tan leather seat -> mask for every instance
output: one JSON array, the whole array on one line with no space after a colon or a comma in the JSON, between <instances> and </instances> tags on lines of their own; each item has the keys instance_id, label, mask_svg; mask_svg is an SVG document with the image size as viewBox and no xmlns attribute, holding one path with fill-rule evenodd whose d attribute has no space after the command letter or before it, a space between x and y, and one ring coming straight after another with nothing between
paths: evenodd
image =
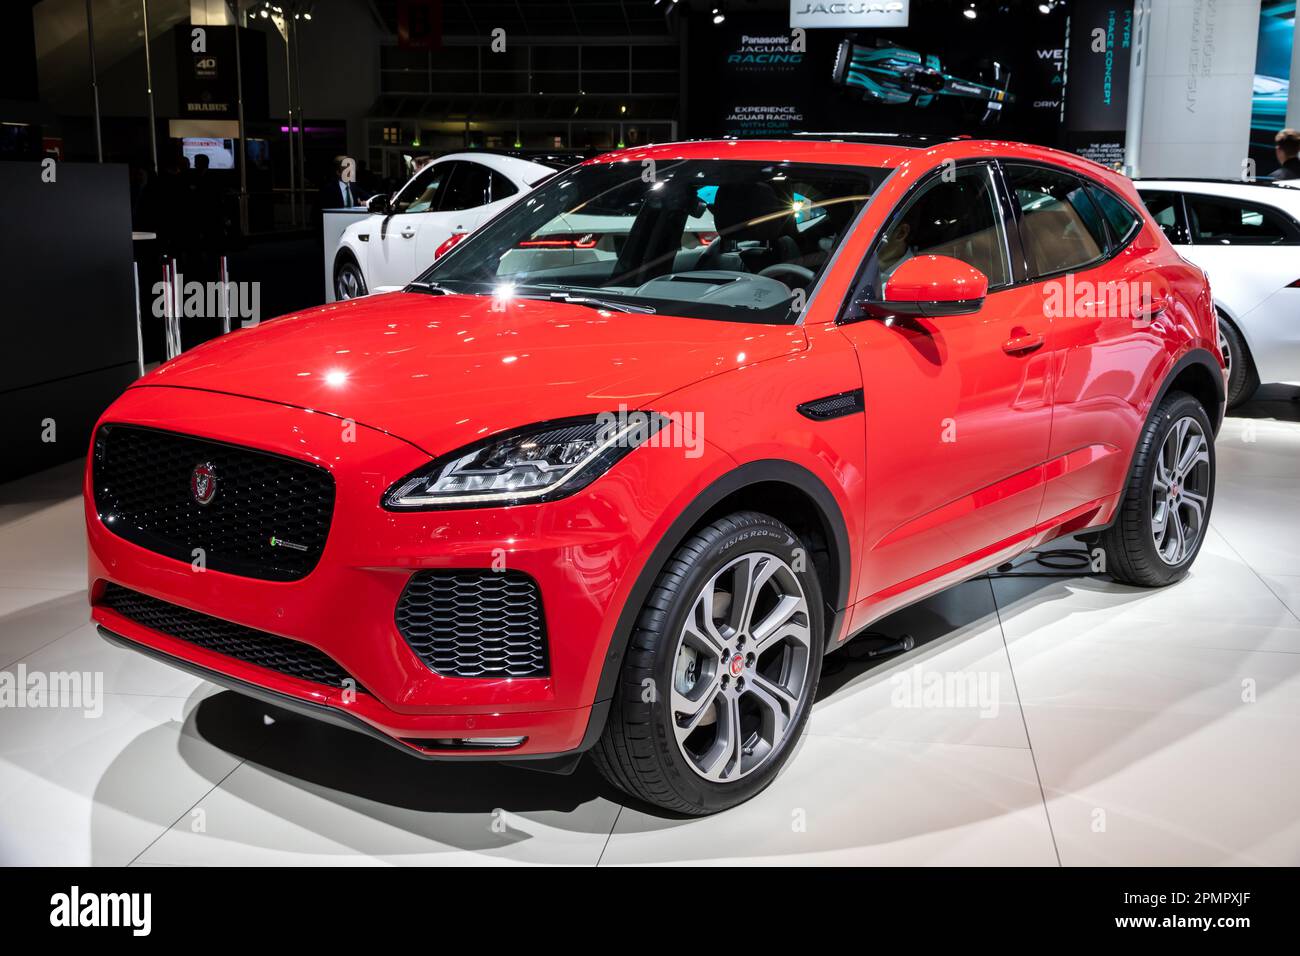
<instances>
[{"instance_id":1,"label":"tan leather seat","mask_svg":"<svg viewBox=\"0 0 1300 956\"><path fill-rule=\"evenodd\" d=\"M1025 214L1025 233L1032 262L1040 272L1052 272L1093 261L1101 256L1102 250L1075 209L1067 203L1055 203L1045 208L1032 210Z\"/></svg>"},{"instance_id":2,"label":"tan leather seat","mask_svg":"<svg viewBox=\"0 0 1300 956\"><path fill-rule=\"evenodd\" d=\"M943 255L958 259L978 269L986 275L992 286L1006 282L1001 235L996 225L965 236L919 251L918 254Z\"/></svg>"}]
</instances>

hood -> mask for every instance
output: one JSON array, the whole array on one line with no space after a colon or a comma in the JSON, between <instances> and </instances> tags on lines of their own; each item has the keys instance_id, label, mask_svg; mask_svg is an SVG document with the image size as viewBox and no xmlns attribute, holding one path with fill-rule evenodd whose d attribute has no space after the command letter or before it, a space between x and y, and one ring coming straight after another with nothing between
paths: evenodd
<instances>
[{"instance_id":1,"label":"hood","mask_svg":"<svg viewBox=\"0 0 1300 956\"><path fill-rule=\"evenodd\" d=\"M501 430L567 416L646 407L668 392L736 368L805 349L807 340L801 327L760 325L669 316L598 311L573 304L517 299L494 310L491 297L394 293L326 305L234 332L183 354L147 375L138 385L194 388L272 401L335 415L391 433L435 456Z\"/></svg>"}]
</instances>

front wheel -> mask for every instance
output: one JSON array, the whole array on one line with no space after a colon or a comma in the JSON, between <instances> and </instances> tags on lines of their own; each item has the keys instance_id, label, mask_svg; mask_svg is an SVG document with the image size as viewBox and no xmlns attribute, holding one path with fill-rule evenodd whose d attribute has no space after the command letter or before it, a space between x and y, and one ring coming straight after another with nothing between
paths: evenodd
<instances>
[{"instance_id":1,"label":"front wheel","mask_svg":"<svg viewBox=\"0 0 1300 956\"><path fill-rule=\"evenodd\" d=\"M749 799L770 784L789 755L806 722L819 678L824 641L820 586L802 541L783 523L757 512L739 512L718 520L697 532L678 549L660 574L637 620L620 674L607 726L591 755L604 776L623 791L668 810L690 814L714 813Z\"/></svg>"},{"instance_id":2,"label":"front wheel","mask_svg":"<svg viewBox=\"0 0 1300 956\"><path fill-rule=\"evenodd\" d=\"M349 255L345 255L336 268L335 279L335 291L336 299L340 301L360 297L367 295L367 287L365 278L358 263Z\"/></svg>"},{"instance_id":3,"label":"front wheel","mask_svg":"<svg viewBox=\"0 0 1300 956\"><path fill-rule=\"evenodd\" d=\"M1146 587L1165 586L1184 577L1205 540L1214 496L1216 464L1212 425L1202 404L1187 393L1175 392L1166 397L1141 432L1129 481L1114 524L1099 536L1107 571L1119 582Z\"/></svg>"}]
</instances>

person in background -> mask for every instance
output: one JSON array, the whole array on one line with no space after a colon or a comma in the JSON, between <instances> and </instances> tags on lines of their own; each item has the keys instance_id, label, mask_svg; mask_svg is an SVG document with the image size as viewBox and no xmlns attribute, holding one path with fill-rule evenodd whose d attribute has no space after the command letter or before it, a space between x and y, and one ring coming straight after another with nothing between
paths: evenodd
<instances>
[{"instance_id":1,"label":"person in background","mask_svg":"<svg viewBox=\"0 0 1300 956\"><path fill-rule=\"evenodd\" d=\"M340 155L334 158L331 172L324 180L318 192L317 209L319 213L326 209L349 208L356 206L362 201L354 189L355 184L343 179L344 163L348 157Z\"/></svg>"},{"instance_id":2,"label":"person in background","mask_svg":"<svg viewBox=\"0 0 1300 956\"><path fill-rule=\"evenodd\" d=\"M1287 128L1278 132L1275 137L1276 154L1280 167L1269 177L1275 180L1285 180L1300 179L1300 130Z\"/></svg>"}]
</instances>

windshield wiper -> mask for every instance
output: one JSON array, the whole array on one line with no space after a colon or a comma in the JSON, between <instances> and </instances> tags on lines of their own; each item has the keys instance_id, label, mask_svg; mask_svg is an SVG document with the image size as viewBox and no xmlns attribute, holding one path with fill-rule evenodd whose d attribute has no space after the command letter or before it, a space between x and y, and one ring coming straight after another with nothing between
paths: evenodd
<instances>
[{"instance_id":1,"label":"windshield wiper","mask_svg":"<svg viewBox=\"0 0 1300 956\"><path fill-rule=\"evenodd\" d=\"M587 306L593 308L629 313L655 314L657 310L652 307L619 302L582 295L575 295L562 291L554 291L547 294L547 298L551 301ZM540 300L541 296L525 296Z\"/></svg>"},{"instance_id":2,"label":"windshield wiper","mask_svg":"<svg viewBox=\"0 0 1300 956\"><path fill-rule=\"evenodd\" d=\"M436 283L432 283L417 281L412 281L407 284L406 289L413 289L431 294L445 295L450 294L447 290L442 288Z\"/></svg>"}]
</instances>

